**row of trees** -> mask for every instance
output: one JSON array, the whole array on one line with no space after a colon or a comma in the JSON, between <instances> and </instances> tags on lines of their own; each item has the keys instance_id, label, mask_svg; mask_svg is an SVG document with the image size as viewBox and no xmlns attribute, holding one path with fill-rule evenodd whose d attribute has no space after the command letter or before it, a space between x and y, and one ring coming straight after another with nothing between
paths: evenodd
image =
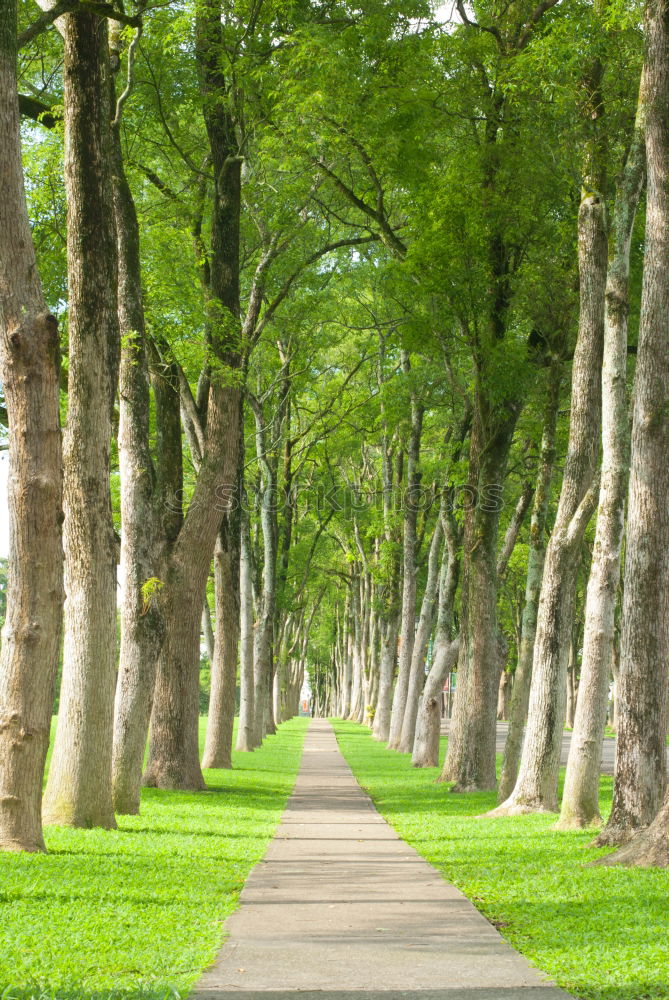
<instances>
[{"instance_id":1,"label":"row of trees","mask_svg":"<svg viewBox=\"0 0 669 1000\"><path fill-rule=\"evenodd\" d=\"M303 678L309 673L315 711L368 721L377 737L423 766L438 764L441 690L457 664L455 704L443 777L461 791L495 787L495 732L499 688L512 689L498 813L556 810L561 733L583 620L580 680L561 826L598 822L599 752L611 673L615 673L619 728L614 810L599 840L626 847L620 860L666 863L665 757L667 654L665 467L668 262L664 245L667 147L667 6L662 0L636 6L609 0L456 4L451 17L426 4L181 1L163 5L40 0L41 14L12 0L0 14L0 241L3 383L8 422L12 551L0 666L0 845L9 850L43 850L42 823L112 827L115 814L138 812L141 786L203 789L202 767L229 767L237 686L240 693L237 749L249 751L296 709ZM211 650L212 683L204 759L197 750L201 642ZM41 792L66 595L58 722L44 801ZM634 379L630 467L628 396Z\"/></svg>"}]
</instances>

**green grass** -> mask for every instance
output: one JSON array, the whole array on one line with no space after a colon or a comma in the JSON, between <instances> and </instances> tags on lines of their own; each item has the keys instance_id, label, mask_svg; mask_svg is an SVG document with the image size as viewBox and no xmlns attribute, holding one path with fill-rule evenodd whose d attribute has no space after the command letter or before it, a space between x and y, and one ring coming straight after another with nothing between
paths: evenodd
<instances>
[{"instance_id":1,"label":"green grass","mask_svg":"<svg viewBox=\"0 0 669 1000\"><path fill-rule=\"evenodd\" d=\"M412 769L409 756L391 752L371 738L369 730L357 724L334 722L340 747L362 786L368 791L381 813L407 842L462 890L515 947L566 990L586 1000L644 1000L669 997L669 871L585 867L587 861L606 852L589 848L592 832L561 833L552 829L556 817L538 815L490 820L474 818L496 805L494 793L453 794L446 785L436 785L437 769ZM608 812L611 798L612 778L602 778L602 808Z\"/></svg>"},{"instance_id":2,"label":"green grass","mask_svg":"<svg viewBox=\"0 0 669 1000\"><path fill-rule=\"evenodd\" d=\"M238 895L253 865L261 858L275 830L298 770L307 719L296 719L286 723L253 754L234 754L234 771L205 771L208 790L199 794L144 789L139 817L119 817L118 831L46 828L48 854L36 856L0 854L0 999L38 997L77 1000L132 997L153 1000L184 995L221 945L223 920L236 908Z\"/></svg>"}]
</instances>

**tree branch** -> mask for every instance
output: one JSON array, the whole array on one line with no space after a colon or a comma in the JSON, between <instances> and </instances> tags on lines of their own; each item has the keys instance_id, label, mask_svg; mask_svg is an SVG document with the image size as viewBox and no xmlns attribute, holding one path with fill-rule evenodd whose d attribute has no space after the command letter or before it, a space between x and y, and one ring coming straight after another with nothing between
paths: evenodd
<instances>
[{"instance_id":1,"label":"tree branch","mask_svg":"<svg viewBox=\"0 0 669 1000\"><path fill-rule=\"evenodd\" d=\"M58 118L47 105L35 98L24 94L19 94L18 97L20 114L49 129L53 129L57 125Z\"/></svg>"},{"instance_id":2,"label":"tree branch","mask_svg":"<svg viewBox=\"0 0 669 1000\"><path fill-rule=\"evenodd\" d=\"M39 18L28 28L21 33L17 38L17 48L21 49L36 37L50 27L57 18L80 6L80 0L60 0L54 6L45 10Z\"/></svg>"},{"instance_id":3,"label":"tree branch","mask_svg":"<svg viewBox=\"0 0 669 1000\"><path fill-rule=\"evenodd\" d=\"M471 20L467 15L464 4L464 0L456 0L456 7L464 25L491 34L496 40L501 51L505 51L505 45L504 40L499 30L496 26L490 26L482 25L477 22Z\"/></svg>"},{"instance_id":4,"label":"tree branch","mask_svg":"<svg viewBox=\"0 0 669 1000\"><path fill-rule=\"evenodd\" d=\"M533 31L536 26L546 12L558 4L561 0L542 0L533 11L525 26L519 34L517 45L518 50L524 49L530 41Z\"/></svg>"}]
</instances>

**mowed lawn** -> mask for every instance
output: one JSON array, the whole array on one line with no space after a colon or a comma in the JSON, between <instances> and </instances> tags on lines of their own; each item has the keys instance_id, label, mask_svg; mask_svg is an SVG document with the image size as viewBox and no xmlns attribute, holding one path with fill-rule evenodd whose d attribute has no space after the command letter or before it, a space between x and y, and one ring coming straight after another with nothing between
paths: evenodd
<instances>
[{"instance_id":1,"label":"mowed lawn","mask_svg":"<svg viewBox=\"0 0 669 1000\"><path fill-rule=\"evenodd\" d=\"M208 790L197 794L144 789L140 817L118 817L118 831L86 831L52 827L46 829L47 855L0 854L0 998L101 998L145 997L149 1000L184 996L201 971L212 960L222 940L221 923L235 907L244 881L267 847L295 781L308 719L288 721L258 751L234 754L234 770L205 771Z\"/></svg>"},{"instance_id":2,"label":"mowed lawn","mask_svg":"<svg viewBox=\"0 0 669 1000\"><path fill-rule=\"evenodd\" d=\"M514 946L567 991L587 1000L646 1000L669 997L669 871L587 867L587 861L608 852L589 848L594 832L561 833L552 829L556 816L538 815L490 820L475 818L496 804L495 793L452 794L447 785L435 784L439 769L413 769L409 755L399 754L372 740L369 729L355 724L334 722L340 747L361 785L368 791L380 812L407 842L463 891ZM612 778L602 779L602 810L610 811Z\"/></svg>"}]
</instances>

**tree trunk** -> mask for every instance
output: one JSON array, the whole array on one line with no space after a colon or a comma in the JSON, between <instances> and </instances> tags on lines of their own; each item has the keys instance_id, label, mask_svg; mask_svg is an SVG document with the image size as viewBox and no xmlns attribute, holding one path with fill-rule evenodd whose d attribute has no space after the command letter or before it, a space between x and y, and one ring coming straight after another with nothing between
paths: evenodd
<instances>
[{"instance_id":1,"label":"tree trunk","mask_svg":"<svg viewBox=\"0 0 669 1000\"><path fill-rule=\"evenodd\" d=\"M228 100L228 84L223 71L224 42L220 0L203 0L196 10L195 43L204 121L209 141L214 178L211 227L210 296L207 302L207 339L216 367L209 380L205 448L189 510L169 561L164 591L167 631L159 662L151 726L150 754L144 784L170 788L197 789L204 787L198 751L200 622L209 568L222 518L235 508L238 481L241 402L240 398L239 241L241 190L241 165L238 142Z\"/></svg>"},{"instance_id":2,"label":"tree trunk","mask_svg":"<svg viewBox=\"0 0 669 1000\"><path fill-rule=\"evenodd\" d=\"M218 537L214 555L216 614L216 628L214 654L212 665L212 683L204 753L202 761L202 768L232 768L232 746L236 696L237 661L240 625L239 580L240 550L238 545L239 531L235 523L239 515L238 510L225 518Z\"/></svg>"},{"instance_id":3,"label":"tree trunk","mask_svg":"<svg viewBox=\"0 0 669 1000\"><path fill-rule=\"evenodd\" d=\"M6 616L0 652L0 851L44 851L41 817L42 782L49 739L54 686L60 646L63 594L61 437L59 423L59 359L57 321L47 311L38 274L26 204L22 167L16 77L16 4L11 0L0 7L0 373L9 427L9 461L8 502L10 545Z\"/></svg>"},{"instance_id":4,"label":"tree trunk","mask_svg":"<svg viewBox=\"0 0 669 1000\"><path fill-rule=\"evenodd\" d=\"M548 391L543 426L540 460L531 518L525 601L522 614L521 637L515 674L509 716L509 724L498 791L498 800L503 801L511 794L516 782L528 707L536 626L546 546L546 524L552 479L555 462L555 439L560 396L561 366L558 361L553 361L550 369Z\"/></svg>"},{"instance_id":5,"label":"tree trunk","mask_svg":"<svg viewBox=\"0 0 669 1000\"><path fill-rule=\"evenodd\" d=\"M570 638L569 651L569 655L566 680L567 686L565 724L567 728L573 729L576 709L577 693L577 643L576 636L572 628L572 634Z\"/></svg>"},{"instance_id":6,"label":"tree trunk","mask_svg":"<svg viewBox=\"0 0 669 1000\"><path fill-rule=\"evenodd\" d=\"M508 670L502 670L498 691L497 718L498 721L508 721L508 717L511 697L513 684L513 673Z\"/></svg>"},{"instance_id":7,"label":"tree trunk","mask_svg":"<svg viewBox=\"0 0 669 1000\"><path fill-rule=\"evenodd\" d=\"M199 789L204 788L199 759L198 733L199 727L199 691L200 623L211 557L226 503L234 503L238 464L240 399L239 390L212 380L208 406L206 447L189 510L170 557L163 593L167 631L159 662L152 717L149 759L144 778L145 785L164 788Z\"/></svg>"},{"instance_id":8,"label":"tree trunk","mask_svg":"<svg viewBox=\"0 0 669 1000\"><path fill-rule=\"evenodd\" d=\"M117 244L118 284L118 313L121 338L121 356L119 378L119 427L118 442L121 489L121 640L119 670L116 685L112 769L112 792L115 812L129 814L139 813L142 769L155 680L156 665L164 637L164 623L160 595L161 588L157 532L156 483L150 448L150 389L141 281L139 227L134 203L124 170L119 129L114 126L111 138L113 165L113 199Z\"/></svg>"},{"instance_id":9,"label":"tree trunk","mask_svg":"<svg viewBox=\"0 0 669 1000\"><path fill-rule=\"evenodd\" d=\"M411 399L411 426L408 450L407 473L407 488L404 495L403 542L403 583L400 640L398 662L398 674L393 697L388 744L389 748L398 749L406 706L415 637L416 597L416 567L418 496L421 477L419 466L424 407L412 392ZM404 352L402 361L405 374L409 375L410 365L408 353Z\"/></svg>"},{"instance_id":10,"label":"tree trunk","mask_svg":"<svg viewBox=\"0 0 669 1000\"><path fill-rule=\"evenodd\" d=\"M669 175L667 169L669 153L669 10L665 0L650 0L646 7L646 54L644 72L647 103L646 148L648 182L644 270L634 400L623 603L620 678L620 707L613 803L608 823L596 843L621 844L652 822L664 797L666 772L665 715L669 653L669 519L669 462L669 241ZM665 805L650 829L606 862L632 864L667 864L667 835L669 810Z\"/></svg>"},{"instance_id":11,"label":"tree trunk","mask_svg":"<svg viewBox=\"0 0 669 1000\"><path fill-rule=\"evenodd\" d=\"M628 413L626 395L627 348L627 318L629 310L630 247L636 211L645 175L644 98L642 82L634 133L623 176L617 192L607 281L604 353L602 373L602 430L603 452L598 518L586 602L581 678L559 824L560 829L580 828L600 822L599 797L601 746L606 721L609 679L612 667L616 607L624 526L624 509L628 483L629 451Z\"/></svg>"},{"instance_id":12,"label":"tree trunk","mask_svg":"<svg viewBox=\"0 0 669 1000\"><path fill-rule=\"evenodd\" d=\"M115 827L111 775L116 660L116 548L110 500L110 459L111 421L118 363L117 280L109 132L110 112L106 21L88 12L67 15L64 21L64 97L69 325L68 415L64 443L64 475L65 627L62 682L57 732L43 805L45 823L82 827Z\"/></svg>"},{"instance_id":13,"label":"tree trunk","mask_svg":"<svg viewBox=\"0 0 669 1000\"><path fill-rule=\"evenodd\" d=\"M613 731L617 734L619 722L619 682L620 660L620 639L619 634L614 633L611 666L612 674L611 695L610 718L610 724Z\"/></svg>"},{"instance_id":14,"label":"tree trunk","mask_svg":"<svg viewBox=\"0 0 669 1000\"><path fill-rule=\"evenodd\" d=\"M215 653L215 636L211 618L211 613L208 601L205 595L205 600L202 611L201 624L201 629L207 656L211 665L213 664Z\"/></svg>"},{"instance_id":15,"label":"tree trunk","mask_svg":"<svg viewBox=\"0 0 669 1000\"><path fill-rule=\"evenodd\" d=\"M259 746L267 732L273 731L272 691L273 687L273 647L276 594L276 520L274 508L276 493L276 471L267 454L266 427L263 414L257 401L252 401L256 426L256 450L262 478L260 517L263 541L263 565L259 620L256 626L254 654L255 668L255 687L254 700L256 708L254 728L254 743Z\"/></svg>"},{"instance_id":16,"label":"tree trunk","mask_svg":"<svg viewBox=\"0 0 669 1000\"><path fill-rule=\"evenodd\" d=\"M440 575L439 588L437 630L434 659L426 680L418 712L412 759L413 767L436 767L439 763L439 750L442 692L446 678L455 665L459 655L459 637L452 642L450 638L454 615L454 607L459 575L460 533L452 515L448 514L442 519L445 542Z\"/></svg>"},{"instance_id":17,"label":"tree trunk","mask_svg":"<svg viewBox=\"0 0 669 1000\"><path fill-rule=\"evenodd\" d=\"M253 613L252 560L250 530L247 511L242 512L240 567L240 711L236 749L240 751L252 751L255 746L253 735L254 727L254 680L253 635L254 618Z\"/></svg>"},{"instance_id":18,"label":"tree trunk","mask_svg":"<svg viewBox=\"0 0 669 1000\"><path fill-rule=\"evenodd\" d=\"M455 782L454 791L491 789L496 786L496 714L499 661L497 619L497 547L500 511L499 490L505 478L508 455L519 410L510 400L502 412L492 411L483 389L479 386L471 445L469 483L477 502L466 513L464 536L464 558L461 641L456 694L445 763L440 780Z\"/></svg>"},{"instance_id":19,"label":"tree trunk","mask_svg":"<svg viewBox=\"0 0 669 1000\"><path fill-rule=\"evenodd\" d=\"M604 326L604 297L606 282L607 246L604 206L598 194L587 194L582 200L579 215L579 252L581 309L579 332L573 364L571 413L568 451L555 525L546 553L537 623L527 729L516 786L509 797L490 815L557 810L557 790L563 724L565 716L566 676L570 632L572 625L575 587L582 538L595 506L598 491L595 480L601 408L601 372Z\"/></svg>"},{"instance_id":20,"label":"tree trunk","mask_svg":"<svg viewBox=\"0 0 669 1000\"><path fill-rule=\"evenodd\" d=\"M390 605L385 611L381 620L381 662L379 668L379 695L374 716L374 739L385 744L390 734L390 709L393 691L393 680L397 658L397 641L400 631L400 612L397 588L397 576L393 576L388 582L388 589L389 593L386 599Z\"/></svg>"},{"instance_id":21,"label":"tree trunk","mask_svg":"<svg viewBox=\"0 0 669 1000\"><path fill-rule=\"evenodd\" d=\"M428 560L428 573L414 645L411 666L407 699L398 751L410 754L413 750L419 702L425 681L425 661L430 635L432 631L439 578L439 557L443 534L440 517L438 517L432 536Z\"/></svg>"},{"instance_id":22,"label":"tree trunk","mask_svg":"<svg viewBox=\"0 0 669 1000\"><path fill-rule=\"evenodd\" d=\"M457 663L460 649L460 636L449 642L445 638L437 641L433 665L426 680L421 701L412 756L412 766L417 767L437 767L439 763L439 753L441 718L441 704L444 682Z\"/></svg>"}]
</instances>

